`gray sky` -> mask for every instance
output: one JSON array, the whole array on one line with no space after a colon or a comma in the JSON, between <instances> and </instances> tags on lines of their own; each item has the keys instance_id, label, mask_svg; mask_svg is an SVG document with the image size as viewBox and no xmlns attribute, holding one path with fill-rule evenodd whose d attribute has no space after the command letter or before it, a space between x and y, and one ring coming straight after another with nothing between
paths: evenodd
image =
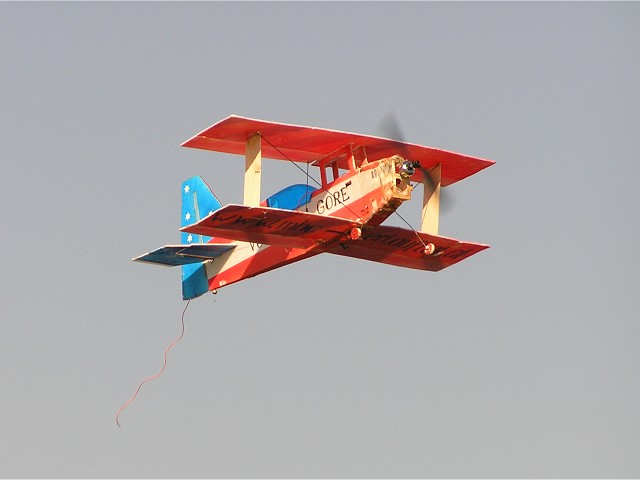
<instances>
[{"instance_id":1,"label":"gray sky","mask_svg":"<svg viewBox=\"0 0 640 480\"><path fill-rule=\"evenodd\" d=\"M640 4L636 3L0 3L0 141L2 156L2 334L0 338L0 472L6 477L635 477L640 476L640 374L638 274L640 263L638 207L640 80ZM180 148L180 142L230 114L379 135L381 118L393 111L399 119L408 141L496 160L497 165L451 187L456 206L441 221L441 234L492 245L491 249L437 274L324 255L248 280L192 302L186 316L186 337L171 351L165 376L144 386L138 399L121 415L122 430L114 425L115 412L143 379L160 369L163 349L180 331L180 271L131 263L130 258L178 239L180 182L193 174L203 175L223 203L241 202L243 158ZM301 181L300 172L285 162L265 164L264 193ZM418 208L404 205L400 213L418 226Z\"/></svg>"}]
</instances>

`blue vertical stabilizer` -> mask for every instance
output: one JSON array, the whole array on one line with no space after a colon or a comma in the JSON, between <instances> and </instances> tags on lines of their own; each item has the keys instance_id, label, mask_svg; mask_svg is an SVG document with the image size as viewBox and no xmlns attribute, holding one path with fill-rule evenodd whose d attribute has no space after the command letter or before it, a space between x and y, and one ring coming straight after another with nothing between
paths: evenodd
<instances>
[{"instance_id":1,"label":"blue vertical stabilizer","mask_svg":"<svg viewBox=\"0 0 640 480\"><path fill-rule=\"evenodd\" d=\"M219 209L221 205L208 186L200 176L195 176L183 181L182 188L181 227L193 224ZM198 297L208 291L208 281L205 264L201 262L182 266L182 293L185 300ZM185 232L181 232L181 244L186 245L196 243L206 243L211 240L211 237L190 234Z\"/></svg>"}]
</instances>

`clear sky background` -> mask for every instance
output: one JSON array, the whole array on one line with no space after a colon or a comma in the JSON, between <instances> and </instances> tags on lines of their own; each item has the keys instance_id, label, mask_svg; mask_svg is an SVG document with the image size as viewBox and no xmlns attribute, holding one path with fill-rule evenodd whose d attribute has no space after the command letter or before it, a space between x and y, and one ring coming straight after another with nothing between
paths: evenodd
<instances>
[{"instance_id":1,"label":"clear sky background","mask_svg":"<svg viewBox=\"0 0 640 480\"><path fill-rule=\"evenodd\" d=\"M2 247L0 365L0 475L8 477L640 477L639 221L640 3L359 3L0 3L0 120ZM190 175L202 174L223 203L242 202L243 158L178 147L183 141L229 114L378 135L382 118L394 112L408 141L496 160L496 165L448 189L456 204L440 221L443 235L489 244L493 247L441 273L418 272L326 254L232 286L192 302L187 312L185 338L172 350L164 377L145 385L116 428L114 415L143 379L159 370L164 347L180 332L180 271L132 263L130 258L178 239L180 183ZM305 178L284 161L264 165L264 194ZM418 200L400 212L418 226Z\"/></svg>"}]
</instances>

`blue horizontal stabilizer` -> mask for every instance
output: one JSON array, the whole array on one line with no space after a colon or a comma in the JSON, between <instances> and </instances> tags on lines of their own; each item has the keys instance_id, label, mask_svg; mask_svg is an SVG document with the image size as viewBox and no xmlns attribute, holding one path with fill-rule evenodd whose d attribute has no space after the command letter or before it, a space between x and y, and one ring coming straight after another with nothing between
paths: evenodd
<instances>
[{"instance_id":1,"label":"blue horizontal stabilizer","mask_svg":"<svg viewBox=\"0 0 640 480\"><path fill-rule=\"evenodd\" d=\"M234 245L226 244L191 244L189 245L169 245L162 247L133 259L135 261L151 263L168 266L177 266L193 264L213 259L234 248Z\"/></svg>"}]
</instances>

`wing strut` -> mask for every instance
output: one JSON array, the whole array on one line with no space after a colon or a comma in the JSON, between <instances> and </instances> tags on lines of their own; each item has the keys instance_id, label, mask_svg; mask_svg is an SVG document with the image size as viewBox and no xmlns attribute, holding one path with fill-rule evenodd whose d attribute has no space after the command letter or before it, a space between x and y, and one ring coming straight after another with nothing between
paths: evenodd
<instances>
[{"instance_id":1,"label":"wing strut","mask_svg":"<svg viewBox=\"0 0 640 480\"><path fill-rule=\"evenodd\" d=\"M260 206L261 172L261 137L259 131L250 135L246 142L245 163L244 203L245 205L255 207Z\"/></svg>"},{"instance_id":2,"label":"wing strut","mask_svg":"<svg viewBox=\"0 0 640 480\"><path fill-rule=\"evenodd\" d=\"M423 179L423 196L422 219L421 231L433 235L438 235L439 225L439 212L440 200L441 178L441 164L437 164L433 169L429 171L430 182L428 178Z\"/></svg>"}]
</instances>

